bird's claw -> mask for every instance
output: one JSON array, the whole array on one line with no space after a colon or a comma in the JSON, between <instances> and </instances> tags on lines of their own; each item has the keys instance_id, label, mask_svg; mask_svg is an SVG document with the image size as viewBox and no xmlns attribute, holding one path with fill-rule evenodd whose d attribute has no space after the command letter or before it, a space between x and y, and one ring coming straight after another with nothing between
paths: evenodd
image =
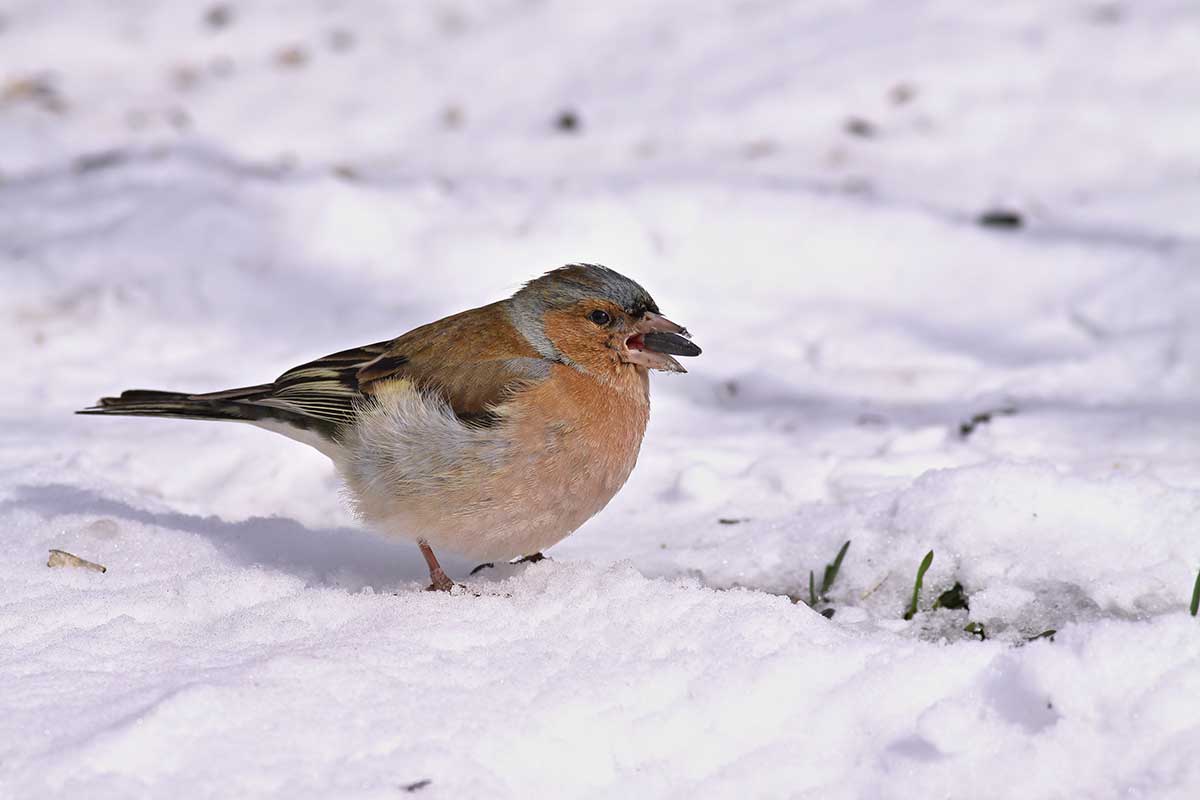
<instances>
[{"instance_id":1,"label":"bird's claw","mask_svg":"<svg viewBox=\"0 0 1200 800\"><path fill-rule=\"evenodd\" d=\"M507 564L512 565L531 563L536 563L548 558L540 552L535 553L510 560ZM470 570L469 575L473 576L486 569L495 568L495 562L485 562L476 566Z\"/></svg>"}]
</instances>

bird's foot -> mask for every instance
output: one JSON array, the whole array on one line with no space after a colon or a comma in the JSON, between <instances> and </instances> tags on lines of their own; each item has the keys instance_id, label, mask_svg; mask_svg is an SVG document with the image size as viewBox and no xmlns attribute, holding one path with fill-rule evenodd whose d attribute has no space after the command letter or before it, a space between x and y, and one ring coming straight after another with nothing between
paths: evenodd
<instances>
[{"instance_id":1,"label":"bird's foot","mask_svg":"<svg viewBox=\"0 0 1200 800\"><path fill-rule=\"evenodd\" d=\"M461 586L453 581L440 568L436 570L431 570L430 576L431 580L431 584L426 589L426 591L434 591L451 592L456 585Z\"/></svg>"},{"instance_id":2,"label":"bird's foot","mask_svg":"<svg viewBox=\"0 0 1200 800\"><path fill-rule=\"evenodd\" d=\"M514 565L530 563L536 563L548 559L540 552L531 554L508 561L507 565ZM486 562L473 567L469 574L473 576L486 569L495 568L496 564L493 562Z\"/></svg>"},{"instance_id":3,"label":"bird's foot","mask_svg":"<svg viewBox=\"0 0 1200 800\"><path fill-rule=\"evenodd\" d=\"M424 539L418 539L418 545L428 567L431 583L426 590L431 591L451 592L457 586L463 587L459 584L454 583L445 573L429 545Z\"/></svg>"}]
</instances>

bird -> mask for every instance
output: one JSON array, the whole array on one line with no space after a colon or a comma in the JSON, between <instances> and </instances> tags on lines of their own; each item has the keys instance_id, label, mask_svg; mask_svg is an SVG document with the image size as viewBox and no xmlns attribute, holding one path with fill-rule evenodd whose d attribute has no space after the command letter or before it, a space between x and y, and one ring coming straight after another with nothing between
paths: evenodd
<instances>
[{"instance_id":1,"label":"bird","mask_svg":"<svg viewBox=\"0 0 1200 800\"><path fill-rule=\"evenodd\" d=\"M603 508L625 484L636 464L649 416L649 371L687 372L675 357L701 354L686 328L664 317L650 294L639 284L605 265L577 263L554 269L525 283L511 297L423 325L392 339L344 350L286 370L271 383L199 394L137 389L106 398L76 413L234 421L252 424L311 446L332 459L353 510L366 525L383 535L416 541L429 571L430 590L449 591L456 585L439 564L434 547L489 561L535 556L566 537Z\"/></svg>"}]
</instances>

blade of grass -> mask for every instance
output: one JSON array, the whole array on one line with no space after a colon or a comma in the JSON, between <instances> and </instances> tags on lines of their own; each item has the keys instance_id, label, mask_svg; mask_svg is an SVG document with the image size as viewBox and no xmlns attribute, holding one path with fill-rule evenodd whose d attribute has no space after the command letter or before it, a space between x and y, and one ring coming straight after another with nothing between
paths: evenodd
<instances>
[{"instance_id":1,"label":"blade of grass","mask_svg":"<svg viewBox=\"0 0 1200 800\"><path fill-rule=\"evenodd\" d=\"M810 598L809 602L810 608L814 608L817 604L818 600L815 589L815 582L813 570L810 570L809 583L809 594Z\"/></svg>"},{"instance_id":2,"label":"blade of grass","mask_svg":"<svg viewBox=\"0 0 1200 800\"><path fill-rule=\"evenodd\" d=\"M1190 613L1195 618L1200 610L1200 573L1198 573L1194 586L1190 606Z\"/></svg>"},{"instance_id":3,"label":"blade of grass","mask_svg":"<svg viewBox=\"0 0 1200 800\"><path fill-rule=\"evenodd\" d=\"M841 548L831 564L826 565L823 576L821 591L820 593L822 597L831 589L840 569L843 560L850 545L849 539Z\"/></svg>"},{"instance_id":4,"label":"blade of grass","mask_svg":"<svg viewBox=\"0 0 1200 800\"><path fill-rule=\"evenodd\" d=\"M931 565L934 557L934 553L931 549L925 556L921 562L917 572L911 603L903 618L906 620L911 620L917 612L920 592L922 587L924 575Z\"/></svg>"}]
</instances>

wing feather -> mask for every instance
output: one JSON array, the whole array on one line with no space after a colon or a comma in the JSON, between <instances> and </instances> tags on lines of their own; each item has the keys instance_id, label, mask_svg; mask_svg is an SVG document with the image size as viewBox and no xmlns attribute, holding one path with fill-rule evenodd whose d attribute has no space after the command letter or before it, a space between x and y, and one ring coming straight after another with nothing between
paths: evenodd
<instances>
[{"instance_id":1,"label":"wing feather","mask_svg":"<svg viewBox=\"0 0 1200 800\"><path fill-rule=\"evenodd\" d=\"M449 317L414 330L398 338L338 352L287 370L270 385L269 391L253 399L255 403L313 419L315 426L339 428L354 423L358 409L389 381L406 380L419 389L441 395L460 419L475 425L491 425L498 420L494 410L517 392L550 376L551 362L539 356L522 336L512 328L499 303Z\"/></svg>"}]
</instances>

